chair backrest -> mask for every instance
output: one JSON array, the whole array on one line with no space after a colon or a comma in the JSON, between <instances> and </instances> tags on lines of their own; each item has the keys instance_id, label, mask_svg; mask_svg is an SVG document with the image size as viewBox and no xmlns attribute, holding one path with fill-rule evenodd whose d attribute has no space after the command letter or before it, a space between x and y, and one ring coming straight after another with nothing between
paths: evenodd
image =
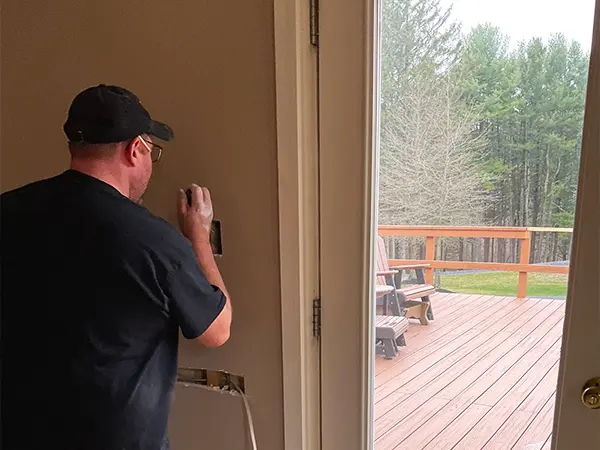
<instances>
[{"instance_id":1,"label":"chair backrest","mask_svg":"<svg viewBox=\"0 0 600 450\"><path fill-rule=\"evenodd\" d=\"M377 271L388 271L389 269L384 239L380 236L378 236L377 241ZM379 284L385 285L386 283L385 277L377 277L376 283Z\"/></svg>"}]
</instances>

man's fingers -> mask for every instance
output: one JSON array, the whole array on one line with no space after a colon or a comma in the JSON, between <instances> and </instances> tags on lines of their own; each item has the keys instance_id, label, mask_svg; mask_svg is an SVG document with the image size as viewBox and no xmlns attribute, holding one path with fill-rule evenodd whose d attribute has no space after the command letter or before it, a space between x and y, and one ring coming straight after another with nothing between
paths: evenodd
<instances>
[{"instance_id":1,"label":"man's fingers","mask_svg":"<svg viewBox=\"0 0 600 450\"><path fill-rule=\"evenodd\" d=\"M204 202L210 205L212 205L212 201L210 192L208 188L204 187L201 188L201 189L203 193Z\"/></svg>"},{"instance_id":2,"label":"man's fingers","mask_svg":"<svg viewBox=\"0 0 600 450\"><path fill-rule=\"evenodd\" d=\"M185 211L186 213L188 207L187 196L183 189L180 189L178 195L178 210L180 214L185 214Z\"/></svg>"},{"instance_id":3,"label":"man's fingers","mask_svg":"<svg viewBox=\"0 0 600 450\"><path fill-rule=\"evenodd\" d=\"M192 205L193 205L197 207L201 204L203 203L203 194L202 190L198 185L194 184L193 183L191 187L192 193Z\"/></svg>"},{"instance_id":4,"label":"man's fingers","mask_svg":"<svg viewBox=\"0 0 600 450\"><path fill-rule=\"evenodd\" d=\"M201 187L196 184L192 184L189 189L191 190L191 206L195 209L199 209L205 205L210 205L212 208L212 202L210 193L209 189L205 187ZM187 211L187 208L183 210L183 211Z\"/></svg>"}]
</instances>

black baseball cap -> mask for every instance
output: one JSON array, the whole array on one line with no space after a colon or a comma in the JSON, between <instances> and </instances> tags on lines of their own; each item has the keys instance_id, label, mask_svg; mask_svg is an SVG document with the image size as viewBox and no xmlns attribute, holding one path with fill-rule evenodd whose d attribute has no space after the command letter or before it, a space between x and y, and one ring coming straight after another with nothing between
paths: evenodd
<instances>
[{"instance_id":1,"label":"black baseball cap","mask_svg":"<svg viewBox=\"0 0 600 450\"><path fill-rule=\"evenodd\" d=\"M142 134L147 134L169 142L174 136L173 129L164 123L153 120L136 95L122 87L105 85L101 84L97 86L88 88L78 94L73 100L68 113L68 117L63 127L64 131L70 142L96 144L112 143L126 141Z\"/></svg>"}]
</instances>

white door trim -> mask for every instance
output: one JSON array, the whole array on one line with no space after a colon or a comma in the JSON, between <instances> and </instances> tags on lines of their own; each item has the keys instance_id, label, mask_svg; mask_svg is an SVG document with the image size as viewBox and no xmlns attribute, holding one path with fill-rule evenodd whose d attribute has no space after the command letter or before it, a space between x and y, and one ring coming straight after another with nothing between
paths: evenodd
<instances>
[{"instance_id":1,"label":"white door trim","mask_svg":"<svg viewBox=\"0 0 600 450\"><path fill-rule=\"evenodd\" d=\"M373 344L372 277L376 208L375 186L378 103L375 78L378 53L378 2L374 0L329 0L320 2L319 96L320 108L320 187L322 335L321 359L322 371L322 449L364 450L372 448L372 432Z\"/></svg>"},{"instance_id":2,"label":"white door trim","mask_svg":"<svg viewBox=\"0 0 600 450\"><path fill-rule=\"evenodd\" d=\"M600 410L587 410L580 399L583 384L592 377L600 377L600 267L600 81L600 0L597 0L591 56L583 134L580 173L569 282L557 395L553 436L553 448L563 450L579 448L584 449L600 448Z\"/></svg>"},{"instance_id":3,"label":"white door trim","mask_svg":"<svg viewBox=\"0 0 600 450\"><path fill-rule=\"evenodd\" d=\"M317 115L317 52L310 44L309 27L309 2L305 0L274 0L277 137L281 302L285 450L315 450L320 448L319 344L312 334L312 302L319 294L318 238Z\"/></svg>"}]
</instances>

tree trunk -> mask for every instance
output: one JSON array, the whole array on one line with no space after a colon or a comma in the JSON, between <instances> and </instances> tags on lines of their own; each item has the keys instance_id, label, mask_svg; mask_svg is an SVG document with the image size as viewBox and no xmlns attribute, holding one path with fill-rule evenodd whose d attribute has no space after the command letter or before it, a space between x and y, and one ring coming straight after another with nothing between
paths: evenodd
<instances>
[{"instance_id":1,"label":"tree trunk","mask_svg":"<svg viewBox=\"0 0 600 450\"><path fill-rule=\"evenodd\" d=\"M532 203L532 226L537 228L539 221L539 216L541 203L540 180L540 171L541 169L539 159L535 166L535 172L532 180L533 184ZM530 263L536 261L536 257L538 252L537 244L538 246L537 233L533 233L531 241L531 252Z\"/></svg>"}]
</instances>

